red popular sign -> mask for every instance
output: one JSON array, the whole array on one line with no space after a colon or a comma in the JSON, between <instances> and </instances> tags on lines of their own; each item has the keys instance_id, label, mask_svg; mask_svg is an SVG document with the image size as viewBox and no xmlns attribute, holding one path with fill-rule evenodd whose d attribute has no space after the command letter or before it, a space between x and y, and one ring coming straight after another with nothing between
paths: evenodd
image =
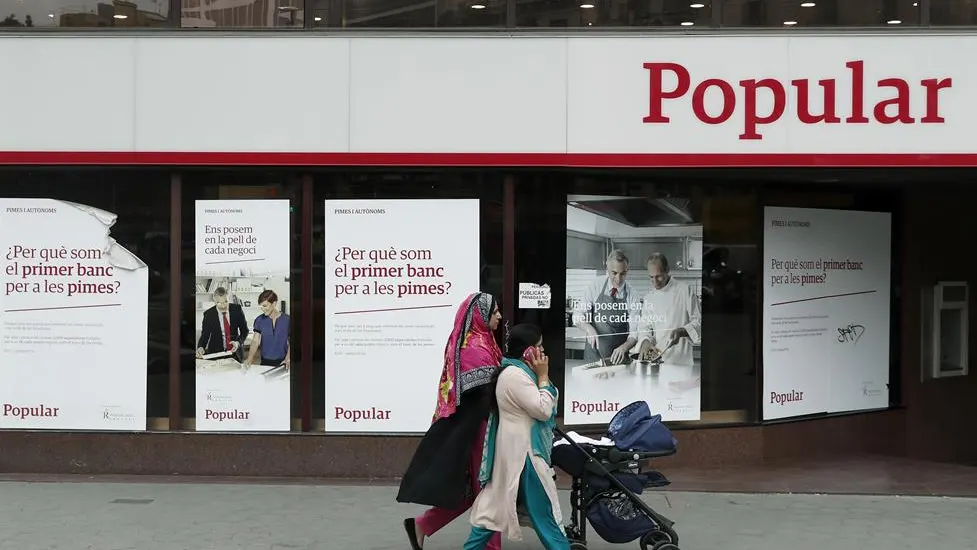
<instances>
[{"instance_id":1,"label":"red popular sign","mask_svg":"<svg viewBox=\"0 0 977 550\"><path fill-rule=\"evenodd\" d=\"M925 101L925 113L917 122L927 124L940 124L946 121L939 111L940 90L952 87L952 77L921 79L915 89L906 79L895 77L882 78L875 83L876 88L890 92L887 99L876 102L871 109L871 120L866 114L865 72L864 61L858 60L845 63L851 74L851 87L840 91L835 77L816 81L821 88L822 109L820 113L811 113L812 81L807 78L792 79L788 83L771 78L741 80L736 84L720 78L706 78L694 83L688 68L679 63L665 62L644 63L650 82L648 114L642 119L645 124L668 124L671 118L665 114L665 101L684 98L691 91L691 103L694 116L703 123L713 125L724 124L732 118L739 100L743 103L740 140L763 140L760 126L772 124L782 119L787 112L788 88L796 88L796 119L804 124L868 124L873 121L880 124L914 124L917 120L909 113L912 100ZM706 95L713 87L722 94L721 109L717 115L706 110ZM762 93L772 98L772 106L763 112L757 107ZM848 116L843 119L838 113L838 105L845 101L849 102ZM675 86L666 90L664 84L666 73L671 74L677 82Z\"/></svg>"}]
</instances>

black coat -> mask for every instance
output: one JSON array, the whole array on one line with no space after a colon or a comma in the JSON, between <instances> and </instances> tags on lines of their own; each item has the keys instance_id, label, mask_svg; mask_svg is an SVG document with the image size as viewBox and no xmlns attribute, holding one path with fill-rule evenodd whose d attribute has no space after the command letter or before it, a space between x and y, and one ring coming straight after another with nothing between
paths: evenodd
<instances>
[{"instance_id":1,"label":"black coat","mask_svg":"<svg viewBox=\"0 0 977 550\"><path fill-rule=\"evenodd\" d=\"M197 344L197 348L203 348L205 354L210 354L224 352L225 348L221 326L222 320L215 306L204 311L201 328L201 335ZM235 356L239 361L243 359L244 343L249 333L248 323L242 308L239 304L230 303L228 307L228 320L231 330L231 340L238 342L239 346Z\"/></svg>"},{"instance_id":2,"label":"black coat","mask_svg":"<svg viewBox=\"0 0 977 550\"><path fill-rule=\"evenodd\" d=\"M461 403L453 415L436 421L424 435L401 482L397 502L419 504L448 509L457 509L470 502L473 497L472 476L477 479L479 471L471 472L469 464L473 445L482 445L482 441L478 441L481 424L488 417L491 405L491 394L493 390L490 384L475 388L463 394Z\"/></svg>"}]
</instances>

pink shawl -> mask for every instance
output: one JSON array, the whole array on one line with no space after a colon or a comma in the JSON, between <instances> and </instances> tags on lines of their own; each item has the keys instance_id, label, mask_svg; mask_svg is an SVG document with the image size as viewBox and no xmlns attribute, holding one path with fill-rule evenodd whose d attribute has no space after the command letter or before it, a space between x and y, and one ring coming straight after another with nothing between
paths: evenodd
<instances>
[{"instance_id":1,"label":"pink shawl","mask_svg":"<svg viewBox=\"0 0 977 550\"><path fill-rule=\"evenodd\" d=\"M436 411L432 422L453 415L460 404L462 395L465 391L489 383L495 371L501 365L502 353L489 327L489 323L496 308L496 302L491 295L483 293L474 293L466 298L460 305L456 314L453 329L450 335L445 349L443 371L440 379Z\"/></svg>"}]
</instances>

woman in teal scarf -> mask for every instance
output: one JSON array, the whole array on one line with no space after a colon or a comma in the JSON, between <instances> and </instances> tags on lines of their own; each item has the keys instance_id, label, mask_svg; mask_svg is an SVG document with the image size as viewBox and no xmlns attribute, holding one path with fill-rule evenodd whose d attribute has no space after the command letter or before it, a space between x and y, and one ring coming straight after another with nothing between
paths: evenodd
<instances>
[{"instance_id":1,"label":"woman in teal scarf","mask_svg":"<svg viewBox=\"0 0 977 550\"><path fill-rule=\"evenodd\" d=\"M509 540L522 540L517 509L521 506L527 514L537 535L546 550L569 550L569 542L561 526L561 515L550 455L557 410L558 392L548 378L548 359L543 353L540 329L532 324L520 324L511 329L495 390L495 396L486 436L480 478L483 488L472 507L471 520L473 528L463 550L483 550L495 533L505 533Z\"/></svg>"}]
</instances>

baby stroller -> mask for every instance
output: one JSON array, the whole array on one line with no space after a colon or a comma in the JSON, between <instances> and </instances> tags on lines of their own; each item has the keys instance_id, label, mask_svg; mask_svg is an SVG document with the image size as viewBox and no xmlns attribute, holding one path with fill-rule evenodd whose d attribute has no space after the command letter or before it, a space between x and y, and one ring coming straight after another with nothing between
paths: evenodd
<instances>
[{"instance_id":1,"label":"baby stroller","mask_svg":"<svg viewBox=\"0 0 977 550\"><path fill-rule=\"evenodd\" d=\"M607 433L608 439L592 443L578 443L557 428L552 453L552 463L572 477L570 523L565 528L572 550L587 550L587 520L602 539L619 545L638 539L641 550L678 550L678 536L673 528L674 522L656 512L638 496L644 489L667 486L671 483L660 472L644 469L650 459L675 454L677 442L662 422L660 414L652 416L647 403L639 401L625 407L615 415L608 427Z\"/></svg>"}]
</instances>

